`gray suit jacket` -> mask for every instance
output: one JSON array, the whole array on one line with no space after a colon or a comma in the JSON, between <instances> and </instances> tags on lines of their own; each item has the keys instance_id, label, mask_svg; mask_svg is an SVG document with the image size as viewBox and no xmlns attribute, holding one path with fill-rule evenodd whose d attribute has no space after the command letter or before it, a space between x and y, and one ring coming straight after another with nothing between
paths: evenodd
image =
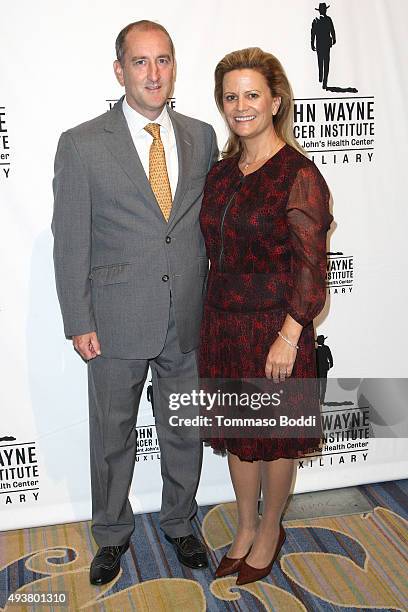
<instances>
[{"instance_id":1,"label":"gray suit jacket","mask_svg":"<svg viewBox=\"0 0 408 612\"><path fill-rule=\"evenodd\" d=\"M199 224L199 213L206 174L218 156L215 132L210 125L169 110L176 137L179 167L179 178L169 222L164 219L138 156L122 110L122 98L109 112L61 134L55 159L53 232L54 236L54 259L57 289L66 337L97 331L103 356L115 358L151 358L159 354L164 344L167 331L171 290L180 347L184 353L197 347L202 311L203 295L208 267L205 247Z\"/></svg>"}]
</instances>

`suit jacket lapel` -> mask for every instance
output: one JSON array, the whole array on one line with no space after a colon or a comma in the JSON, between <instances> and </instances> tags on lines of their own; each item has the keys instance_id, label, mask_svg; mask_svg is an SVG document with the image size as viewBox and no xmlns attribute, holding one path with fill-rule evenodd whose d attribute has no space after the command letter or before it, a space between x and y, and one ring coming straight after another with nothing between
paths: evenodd
<instances>
[{"instance_id":1,"label":"suit jacket lapel","mask_svg":"<svg viewBox=\"0 0 408 612\"><path fill-rule=\"evenodd\" d=\"M125 118L122 109L123 96L107 115L105 126L105 144L117 161L123 170L143 196L151 203L158 217L169 228L173 224L190 182L193 160L194 145L193 138L185 127L182 118L168 107L168 110L175 134L178 158L178 181L176 191L174 195L172 208L168 224L164 219L157 202L135 147Z\"/></svg>"},{"instance_id":2,"label":"suit jacket lapel","mask_svg":"<svg viewBox=\"0 0 408 612\"><path fill-rule=\"evenodd\" d=\"M165 223L163 216L158 206L153 192L136 149L125 118L122 109L123 96L115 105L108 114L105 125L105 144L117 161L123 170L146 200L152 203L154 210L159 218Z\"/></svg>"},{"instance_id":3,"label":"suit jacket lapel","mask_svg":"<svg viewBox=\"0 0 408 612\"><path fill-rule=\"evenodd\" d=\"M167 109L174 129L178 156L178 181L176 191L174 195L172 208L168 224L169 230L171 225L172 226L177 215L185 194L190 182L193 160L194 144L192 136L186 129L180 116L170 108Z\"/></svg>"}]
</instances>

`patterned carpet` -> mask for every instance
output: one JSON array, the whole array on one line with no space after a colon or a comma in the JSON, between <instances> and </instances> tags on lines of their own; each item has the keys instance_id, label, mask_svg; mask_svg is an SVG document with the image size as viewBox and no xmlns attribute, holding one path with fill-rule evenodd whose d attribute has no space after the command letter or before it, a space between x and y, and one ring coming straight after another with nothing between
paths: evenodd
<instances>
[{"instance_id":1,"label":"patterned carpet","mask_svg":"<svg viewBox=\"0 0 408 612\"><path fill-rule=\"evenodd\" d=\"M124 557L123 570L114 583L99 588L89 585L88 568L96 548L90 535L90 524L86 522L0 533L0 610L63 610L160 612L165 611L190 612L219 611L329 611L408 610L408 479L380 484L359 486L360 490L374 507L373 511L365 514L284 522L287 538L280 557L269 577L257 583L243 587L235 587L235 576L214 581L213 571L231 540L236 521L235 504L227 504L200 508L194 527L203 533L209 548L211 568L204 571L194 571L180 566L172 549L159 529L157 514L136 515L136 527L129 550ZM61 605L8 603L9 596L29 598L33 593L45 600L48 593L64 593L69 604Z\"/></svg>"}]
</instances>

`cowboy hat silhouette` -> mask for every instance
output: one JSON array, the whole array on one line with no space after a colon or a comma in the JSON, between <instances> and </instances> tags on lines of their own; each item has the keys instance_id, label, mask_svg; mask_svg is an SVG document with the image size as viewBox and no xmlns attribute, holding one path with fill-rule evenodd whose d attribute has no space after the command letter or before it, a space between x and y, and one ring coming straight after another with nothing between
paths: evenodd
<instances>
[{"instance_id":1,"label":"cowboy hat silhouette","mask_svg":"<svg viewBox=\"0 0 408 612\"><path fill-rule=\"evenodd\" d=\"M317 10L322 14L324 14L330 6L331 5L326 5L326 3L325 2L321 2L320 4L319 2L319 7L314 9Z\"/></svg>"}]
</instances>

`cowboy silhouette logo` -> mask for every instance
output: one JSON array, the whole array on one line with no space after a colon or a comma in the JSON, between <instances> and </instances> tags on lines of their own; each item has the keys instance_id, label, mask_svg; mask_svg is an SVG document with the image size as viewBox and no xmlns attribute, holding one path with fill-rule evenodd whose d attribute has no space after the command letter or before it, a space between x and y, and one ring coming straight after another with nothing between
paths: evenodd
<instances>
[{"instance_id":1,"label":"cowboy silhouette logo","mask_svg":"<svg viewBox=\"0 0 408 612\"><path fill-rule=\"evenodd\" d=\"M317 55L319 82L324 90L339 92L349 92L354 93L359 90L349 87L345 88L328 86L328 81L330 65L330 57L331 49L336 43L336 31L331 17L327 15L327 11L331 6L322 1L316 9L320 15L314 19L311 26L311 48Z\"/></svg>"},{"instance_id":2,"label":"cowboy silhouette logo","mask_svg":"<svg viewBox=\"0 0 408 612\"><path fill-rule=\"evenodd\" d=\"M316 349L316 357L317 373L319 381L319 397L321 405L325 405L325 398L327 386L327 378L328 372L334 365L332 354L329 346L325 344L326 336L322 335L318 335L316 339L317 348Z\"/></svg>"}]
</instances>

